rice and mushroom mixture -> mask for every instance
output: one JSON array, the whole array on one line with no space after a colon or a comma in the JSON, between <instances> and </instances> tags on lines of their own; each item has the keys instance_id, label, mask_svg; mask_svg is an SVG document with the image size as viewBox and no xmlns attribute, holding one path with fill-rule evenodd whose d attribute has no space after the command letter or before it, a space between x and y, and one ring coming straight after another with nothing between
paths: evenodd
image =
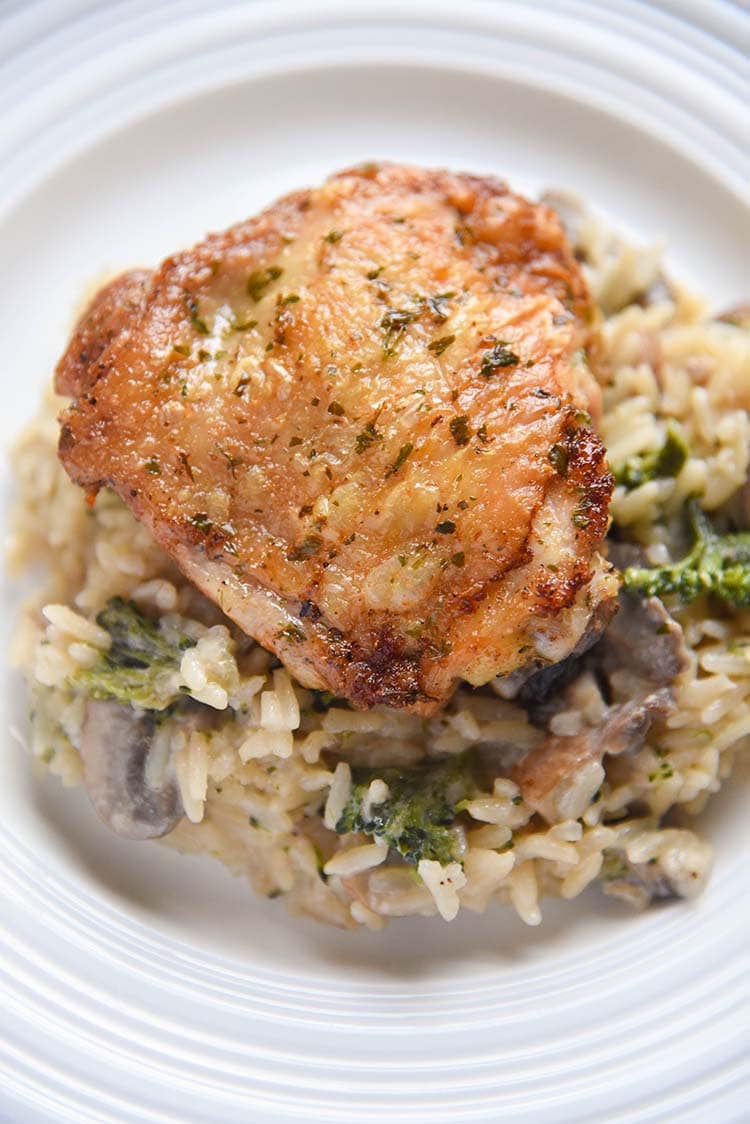
<instances>
[{"instance_id":1,"label":"rice and mushroom mixture","mask_svg":"<svg viewBox=\"0 0 750 1124\"><path fill-rule=\"evenodd\" d=\"M711 848L692 828L692 818L730 774L734 753L750 744L750 611L702 596L686 606L676 596L621 610L621 633L527 682L498 681L481 689L460 688L444 711L427 720L382 707L366 712L297 685L272 656L246 637L186 580L116 496L105 489L90 507L56 460L58 401L51 396L16 450L19 493L11 555L19 569L45 559L45 588L24 611L14 651L31 693L30 751L68 786L83 780L81 747L98 698L137 703L135 749L116 775L88 762L86 782L98 812L114 826L135 824L129 799L179 851L209 853L249 878L257 894L285 898L290 910L344 928L381 928L389 918L409 914L455 916L460 907L482 912L492 899L511 904L525 922L537 925L544 894L574 898L595 880L608 893L641 907L656 897L692 897L704 885L711 865ZM611 556L616 564L662 565L685 554L684 508L693 496L720 528L750 525L750 339L744 311L714 319L700 302L664 280L657 252L633 250L589 217L567 196L548 196L566 222L603 316L603 435L616 479Z\"/></svg>"}]
</instances>

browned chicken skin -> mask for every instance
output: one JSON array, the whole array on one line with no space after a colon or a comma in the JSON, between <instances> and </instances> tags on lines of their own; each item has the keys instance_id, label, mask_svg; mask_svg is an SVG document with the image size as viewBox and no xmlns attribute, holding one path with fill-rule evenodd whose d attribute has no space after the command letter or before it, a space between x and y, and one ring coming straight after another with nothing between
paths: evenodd
<instances>
[{"instance_id":1,"label":"browned chicken skin","mask_svg":"<svg viewBox=\"0 0 750 1124\"><path fill-rule=\"evenodd\" d=\"M598 551L606 531L612 484L601 443L589 425L600 403L585 357L596 344L593 304L556 216L549 208L526 201L493 179L399 166L369 165L333 177L318 189L291 194L257 216L166 260L154 273L125 273L94 298L58 367L57 388L76 399L63 415L59 455L72 478L89 491L111 485L193 581L248 633L279 656L301 682L342 695L361 708L384 703L428 714L443 704L460 678L477 685L537 660L555 662L574 649L593 613L615 596L617 583Z\"/></svg>"}]
</instances>

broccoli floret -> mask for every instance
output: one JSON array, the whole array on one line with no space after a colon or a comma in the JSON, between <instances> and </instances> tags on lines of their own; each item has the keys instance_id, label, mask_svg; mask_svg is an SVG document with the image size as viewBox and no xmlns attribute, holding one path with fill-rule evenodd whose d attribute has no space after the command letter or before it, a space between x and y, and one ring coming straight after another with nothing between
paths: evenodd
<instances>
[{"instance_id":1,"label":"broccoli floret","mask_svg":"<svg viewBox=\"0 0 750 1124\"><path fill-rule=\"evenodd\" d=\"M354 770L352 793L336 826L337 833L358 832L383 839L409 863L416 866L422 859L434 860L444 865L456 859L458 839L452 827L461 802L475 789L468 756L462 755L447 762L408 769L390 768ZM371 781L381 779L388 787L388 796L384 802L369 806L366 798Z\"/></svg>"},{"instance_id":2,"label":"broccoli floret","mask_svg":"<svg viewBox=\"0 0 750 1124\"><path fill-rule=\"evenodd\" d=\"M731 606L742 608L750 606L750 531L718 535L696 501L690 500L688 506L688 515L695 542L691 550L680 562L651 568L643 567L629 567L623 573L625 589L648 596L678 595L683 602L688 603L705 594L716 596Z\"/></svg>"},{"instance_id":3,"label":"broccoli floret","mask_svg":"<svg viewBox=\"0 0 750 1124\"><path fill-rule=\"evenodd\" d=\"M94 699L112 699L148 710L162 710L171 705L182 693L174 687L174 674L179 668L183 652L196 642L184 636L177 644L169 642L160 631L159 625L142 614L135 604L115 596L96 617L98 624L110 634L112 642L108 651L102 654L92 667L80 670L72 679L72 683Z\"/></svg>"},{"instance_id":4,"label":"broccoli floret","mask_svg":"<svg viewBox=\"0 0 750 1124\"><path fill-rule=\"evenodd\" d=\"M679 429L670 422L667 426L665 440L660 449L629 458L619 469L613 469L616 483L624 486L627 490L631 490L649 481L677 476L686 462L689 452L688 447Z\"/></svg>"}]
</instances>

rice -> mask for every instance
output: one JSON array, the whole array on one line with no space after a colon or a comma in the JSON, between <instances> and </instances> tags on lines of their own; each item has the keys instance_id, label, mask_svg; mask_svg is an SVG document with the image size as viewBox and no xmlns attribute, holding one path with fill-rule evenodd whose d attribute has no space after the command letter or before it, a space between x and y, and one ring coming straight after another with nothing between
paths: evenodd
<instances>
[{"instance_id":1,"label":"rice","mask_svg":"<svg viewBox=\"0 0 750 1124\"><path fill-rule=\"evenodd\" d=\"M337 764L326 802L324 816L324 823L330 830L334 830L347 802L351 789L351 771L349 766L346 762L342 761Z\"/></svg>"},{"instance_id":2,"label":"rice","mask_svg":"<svg viewBox=\"0 0 750 1124\"><path fill-rule=\"evenodd\" d=\"M423 859L417 865L417 873L432 896L438 911L444 920L449 921L454 919L460 908L459 891L466 886L467 880L462 865L456 862L452 862L442 865L438 861Z\"/></svg>"},{"instance_id":3,"label":"rice","mask_svg":"<svg viewBox=\"0 0 750 1124\"><path fill-rule=\"evenodd\" d=\"M372 868L384 862L388 855L388 844L381 842L360 845L336 853L323 867L323 873L328 876L333 875L346 876L359 873Z\"/></svg>"},{"instance_id":4,"label":"rice","mask_svg":"<svg viewBox=\"0 0 750 1124\"><path fill-rule=\"evenodd\" d=\"M613 895L640 907L660 891L655 872L683 897L701 889L712 866L710 847L687 825L729 776L735 754L750 745L750 612L707 615L700 603L676 609L691 663L675 684L676 708L653 725L641 750L581 767L573 782L554 794L556 823L543 824L508 775L514 763L548 734L574 738L601 718L610 702L627 699L632 685L626 669L611 676L615 699L604 699L595 677L586 671L565 689L564 704L539 727L508 696L503 682L495 690L460 688L444 711L428 720L382 707L362 713L298 686L272 656L249 640L185 579L121 502L105 489L90 509L57 462L55 413L63 403L51 396L17 447L18 499L11 554L20 569L41 557L49 562L43 591L24 608L13 650L32 694L29 748L65 785L81 782L80 740L86 701L72 681L78 670L93 666L111 640L94 618L112 597L126 598L157 619L165 638L189 637L190 644L159 687L193 703L201 719L189 722L167 711L159 725L158 769L172 761L185 816L163 841L186 853L212 853L266 897L284 896L291 910L343 928L381 929L388 919L414 913L452 919L462 907L479 913L494 901L510 904L528 925L540 924L542 896L578 897L595 880ZM660 449L671 425L690 451L677 475L615 490L611 515L655 564L667 558L682 506L695 493L709 512L721 508L747 482L750 463L750 336L737 327L711 319L699 300L662 282L660 252L629 247L588 216L578 212L572 234L603 316L604 368L601 431L616 473L633 457ZM486 755L497 772L491 790L464 802L454 829L455 858L445 863L425 858L411 866L394 857L383 839L345 829L343 817L353 790L353 770L401 768L458 757L469 751ZM365 593L373 605L393 604L396 593L388 565L372 572ZM393 795L387 780L376 776L368 785L362 807L369 817ZM659 299L641 299L652 288Z\"/></svg>"}]
</instances>

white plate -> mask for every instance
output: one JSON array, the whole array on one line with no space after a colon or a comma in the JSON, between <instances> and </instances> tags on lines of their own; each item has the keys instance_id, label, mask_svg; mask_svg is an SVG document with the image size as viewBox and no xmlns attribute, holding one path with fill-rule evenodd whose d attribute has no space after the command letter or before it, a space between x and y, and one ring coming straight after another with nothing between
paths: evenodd
<instances>
[{"instance_id":1,"label":"white plate","mask_svg":"<svg viewBox=\"0 0 750 1124\"><path fill-rule=\"evenodd\" d=\"M81 1122L472 1121L739 1121L748 1095L742 1050L748 850L741 836L747 789L736 786L718 797L703 823L718 852L714 878L702 900L633 916L594 892L575 902L547 906L545 926L533 932L502 910L444 925L410 918L379 934L342 934L288 918L282 904L258 901L216 864L113 838L97 823L84 797L36 776L20 748L9 740L0 757L0 1114L2 1122ZM167 252L252 212L288 188L317 182L330 171L365 158L382 157L500 173L525 190L560 184L579 192L610 220L648 241L665 239L672 271L722 303L747 294L743 203L742 14L727 4L679 5L692 21L628 0L614 6L568 0L539 4L342 4L40 0L6 7L0 26L0 198L3 430L5 443L34 409L83 286L106 270L155 262ZM11 675L3 727L24 721L23 693ZM16 592L6 591L2 625L7 633Z\"/></svg>"}]
</instances>

